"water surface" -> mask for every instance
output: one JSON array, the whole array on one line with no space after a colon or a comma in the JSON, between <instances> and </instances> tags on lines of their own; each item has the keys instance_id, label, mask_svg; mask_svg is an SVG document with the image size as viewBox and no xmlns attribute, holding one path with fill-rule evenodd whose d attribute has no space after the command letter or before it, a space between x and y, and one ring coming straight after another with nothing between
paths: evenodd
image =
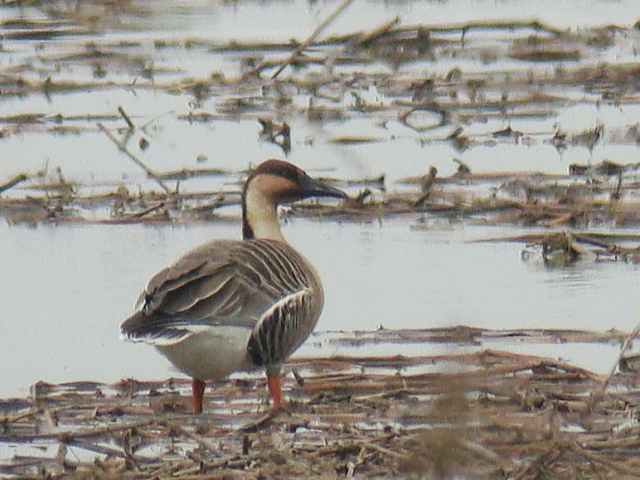
<instances>
[{"instance_id":1,"label":"water surface","mask_svg":"<svg viewBox=\"0 0 640 480\"><path fill-rule=\"evenodd\" d=\"M378 328L424 328L463 325L496 329L539 328L612 329L631 330L637 321L637 306L632 297L637 286L638 265L583 262L565 269L552 270L520 260L520 245L465 243L507 231L490 228L447 224L435 219L428 230L412 231L410 218L377 223L335 223L296 219L288 222L283 230L288 239L317 266L326 288L326 306L317 330L370 330ZM30 384L38 380L57 382L83 379L109 382L129 377L142 379L163 378L177 373L150 347L122 342L119 338L118 324L132 312L134 302L150 276L190 248L210 238L238 238L239 224L213 224L178 227L121 226L46 227L0 227L0 249L5 275L0 276L0 289L8 293L4 298L0 334L4 344L0 354L1 396L26 395ZM555 350L548 346L524 346L518 348L542 354L552 353L607 371L617 349L612 346L594 362L591 352L604 350L601 346ZM356 349L357 354L438 353L443 347L391 345ZM349 348L327 343L318 337L301 350L300 355L327 355L352 352Z\"/></svg>"},{"instance_id":2,"label":"water surface","mask_svg":"<svg viewBox=\"0 0 640 480\"><path fill-rule=\"evenodd\" d=\"M397 179L421 174L434 164L442 176L454 174L458 157L476 171L532 170L565 174L569 164L613 160L622 163L637 162L637 143L614 141L616 128L623 129L640 121L637 102L615 103L581 85L567 86L561 93L568 100L551 108L548 115L509 121L499 118L470 120L463 123L465 134L480 140L492 140L492 132L510 126L525 133L528 142L485 142L463 151L444 140L455 124L418 134L401 123L393 107L376 114L354 111L354 97L349 89L327 105L346 111L343 118L318 122L307 118L308 92L291 91L291 103L279 110L253 111L246 115L221 115L238 92L221 90L199 99L190 90L174 91L166 87L187 79L238 75L248 54L216 51L209 42L303 40L338 4L333 1L224 2L196 0L188 2L134 2L140 9L105 18L85 34L48 41L3 39L0 55L0 74L12 79L17 71L28 81L113 82L111 87L70 93L1 96L0 181L22 172L61 169L67 179L81 183L79 193L86 194L125 185L133 191L158 188L97 129L96 120L74 119L62 123L82 129L78 134L51 134L46 120L24 126L6 118L22 114L81 116L113 113L122 105L151 144L146 151L134 150L149 166L160 171L200 166L226 168L236 173L269 157L284 158L281 148L258 140L258 116L263 114L291 124L293 150L286 158L310 171L343 178L386 175L388 190L400 190ZM529 231L510 227L484 227L433 216L408 215L400 218L359 222L289 220L284 227L286 237L316 265L324 280L327 302L317 330L369 330L379 328L422 328L464 325L496 329L537 328L616 329L630 331L637 322L637 264L583 262L566 268L548 269L539 262L522 262L520 244L468 243L473 240ZM119 341L118 324L131 313L136 298L150 276L190 248L211 238L240 238L238 220L181 226L41 225L35 228L0 223L0 290L4 292L0 320L0 397L24 395L35 380L57 382L82 379L111 382L126 377L148 379L177 374L152 348ZM401 24L447 24L485 20L536 19L575 32L581 28L614 24L628 27L638 19L636 1L546 0L357 1L328 29L327 35L370 30L399 15ZM387 62L336 67L341 74L355 75L362 71L372 76L351 89L370 102L388 106L412 93L384 91L384 74L414 80L445 74L456 68L465 73L552 71L559 65L536 65L504 57L491 62L443 51L436 58L395 67ZM599 372L607 371L617 355L616 345L499 345L483 345L563 358ZM559 62L564 69L610 62L636 62L640 36L633 30L614 36L610 47L589 50L582 62ZM548 142L558 126L573 133L592 128L598 123L606 124L605 139L591 149L576 144L560 152ZM102 79L92 64L68 58L96 47L106 51L124 49L135 59L108 65ZM182 182L181 191L238 190L239 174ZM437 353L457 346L377 345L358 350L357 354ZM505 32L474 32L467 36L468 46L505 51ZM304 346L300 355L329 355L353 351L327 342L319 334ZM34 7L14 8L2 5L0 18L46 19L45 13ZM332 141L343 135L371 135L380 141L347 146ZM222 116L210 122L189 122L180 115L203 112ZM3 195L21 197L34 192L19 187ZM104 121L111 130L124 126L122 119ZM315 67L300 76L323 74L325 67ZM249 85L249 93L263 99L262 89ZM150 77L144 70L151 65L163 70ZM157 42L174 40L177 44L159 49ZM268 52L267 58L286 57L287 52ZM525 39L534 32L526 30L512 33ZM487 91L486 96L500 98L502 91ZM198 155L208 158L204 165L197 164Z\"/></svg>"}]
</instances>

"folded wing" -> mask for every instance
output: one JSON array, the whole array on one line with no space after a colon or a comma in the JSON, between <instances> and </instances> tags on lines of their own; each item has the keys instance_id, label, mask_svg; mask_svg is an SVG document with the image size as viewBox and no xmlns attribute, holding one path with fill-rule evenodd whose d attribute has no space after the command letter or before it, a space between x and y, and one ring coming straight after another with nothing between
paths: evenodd
<instances>
[{"instance_id":1,"label":"folded wing","mask_svg":"<svg viewBox=\"0 0 640 480\"><path fill-rule=\"evenodd\" d=\"M196 333L218 326L234 326L254 330L270 309L307 288L309 276L304 267L295 259L291 260L283 249L287 247L270 241L256 240L252 241L213 241L188 253L174 264L155 275L140 296L136 312L120 326L123 336L132 341L141 341L157 345L168 345L177 343Z\"/></svg>"}]
</instances>

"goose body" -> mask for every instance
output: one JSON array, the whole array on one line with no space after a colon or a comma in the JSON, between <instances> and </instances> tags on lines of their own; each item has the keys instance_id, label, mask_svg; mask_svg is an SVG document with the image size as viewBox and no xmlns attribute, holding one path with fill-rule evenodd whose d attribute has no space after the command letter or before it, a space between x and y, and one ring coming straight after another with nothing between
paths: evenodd
<instances>
[{"instance_id":1,"label":"goose body","mask_svg":"<svg viewBox=\"0 0 640 480\"><path fill-rule=\"evenodd\" d=\"M154 346L181 371L193 378L193 404L195 413L201 412L204 381L221 379L234 372L262 368L266 370L269 388L275 407L279 407L282 401L279 376L282 363L301 346L317 324L324 302L324 293L318 273L306 259L286 242L280 231L277 216L277 204L314 196L347 197L343 192L315 181L298 168L286 162L271 160L260 165L248 178L243 193L243 240L213 240L191 251L152 278L140 296L135 313L121 325L121 332L128 340L148 343Z\"/></svg>"}]
</instances>

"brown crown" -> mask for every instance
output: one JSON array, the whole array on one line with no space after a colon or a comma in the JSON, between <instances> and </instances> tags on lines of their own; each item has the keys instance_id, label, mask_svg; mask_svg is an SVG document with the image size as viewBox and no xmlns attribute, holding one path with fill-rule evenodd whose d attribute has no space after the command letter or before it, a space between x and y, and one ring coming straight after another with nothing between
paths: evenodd
<instances>
[{"instance_id":1,"label":"brown crown","mask_svg":"<svg viewBox=\"0 0 640 480\"><path fill-rule=\"evenodd\" d=\"M283 177L297 183L300 177L305 175L304 171L289 162L275 159L270 159L261 163L252 173L250 177L261 174L269 174Z\"/></svg>"}]
</instances>

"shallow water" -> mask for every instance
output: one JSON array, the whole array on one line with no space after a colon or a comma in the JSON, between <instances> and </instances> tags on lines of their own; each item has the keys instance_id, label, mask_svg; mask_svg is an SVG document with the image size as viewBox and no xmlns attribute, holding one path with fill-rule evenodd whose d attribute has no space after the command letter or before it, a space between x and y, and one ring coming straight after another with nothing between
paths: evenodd
<instances>
[{"instance_id":1,"label":"shallow water","mask_svg":"<svg viewBox=\"0 0 640 480\"><path fill-rule=\"evenodd\" d=\"M558 328L631 330L637 321L637 265L585 262L557 270L520 259L522 245L467 243L475 239L523 233L520 229L483 227L412 215L392 220L336 223L296 219L285 224L285 236L317 266L325 283L327 302L318 330L441 327L459 325L492 328ZM129 313L148 277L190 248L210 238L238 238L237 221L183 226L40 226L33 228L0 224L0 291L4 292L0 320L0 396L24 395L35 380L54 382L82 379L111 382L127 376L148 380L176 373L149 347L120 342L117 326ZM60 56L83 51L87 42L112 45L122 41L140 42L129 51L170 71L151 79L143 77L144 64L118 64L109 70L106 81L145 84L146 89L120 88L65 94L0 97L0 117L36 112L48 115L113 114L121 104L138 126L150 122L145 135L152 144L146 152L135 151L153 168L164 171L197 166L197 155L207 155L206 167L222 167L237 172L268 157L283 157L278 146L258 141L258 114L199 124L177 119L180 114L221 111L227 98L224 91L199 102L186 92L178 94L151 87L220 71L233 75L240 69L237 56L201 48L153 48L153 41L190 38L218 41L304 39L337 4L333 2L225 2L142 2L144 12L106 19L102 31L48 42L4 39L0 56L0 74L32 61L36 68L25 72L26 79L89 80L95 73L89 65L60 60ZM421 135L403 126L393 114L370 115L351 112L343 121L311 122L301 113L309 98L294 94L291 109L276 113L291 123L293 150L287 158L306 169L346 178L386 174L388 189L398 189L395 180L422 173L433 164L444 177L456 171L452 158L460 158L475 171L524 170L565 173L569 164L610 159L623 163L637 161L637 145L605 141L591 150L577 145L560 152L547 142L557 124L568 131L581 131L601 122L614 130L640 121L638 104L601 104L597 95L571 89L562 93L573 100L546 117L508 122L499 119L465 124L465 133L481 138L509 125L526 133L528 144L504 143L480 145L461 152L443 140L452 130L446 126ZM489 19L539 19L561 29L612 24L629 25L637 20L636 1L539 1L454 0L450 1L356 1L330 29L330 34L372 29L398 15L403 25L449 23ZM125 182L133 189L156 187L96 129L95 122L79 120L65 123L89 129L78 134L52 135L43 122L0 139L0 180L21 172L61 166L66 178L84 183L83 193ZM501 346L519 351L558 356L600 372L608 371L618 352L615 345ZM400 67L398 75L429 75L460 68L465 72L531 69L531 63L505 60L488 65L475 59L444 57L431 62ZM586 63L635 61L639 35L629 35L607 50L592 52ZM181 190L237 190L236 175L183 182ZM457 346L375 345L365 353L428 353ZM329 355L346 350L322 341L322 335L303 347L301 354ZM45 18L38 9L2 7L0 18ZM340 145L331 140L344 135L379 136L380 143ZM371 102L391 102L371 84L357 90ZM479 45L500 48L500 38L474 37ZM373 64L368 71L391 73L390 65ZM346 94L337 105L352 106L354 99ZM25 190L17 187L6 195L25 196ZM118 120L105 122L111 129L124 124ZM264 22L264 9L269 8L269 22Z\"/></svg>"},{"instance_id":2,"label":"shallow water","mask_svg":"<svg viewBox=\"0 0 640 480\"><path fill-rule=\"evenodd\" d=\"M407 218L368 224L321 222L298 219L288 222L283 231L289 240L314 262L324 280L327 302L317 330L369 330L379 328L422 328L464 325L496 329L549 328L608 330L631 330L637 321L637 306L634 301L639 265L582 262L566 269L549 270L540 265L522 262L518 245L465 243L511 230L446 224L431 219L428 230L412 231L409 226L415 221ZM25 394L33 381L59 382L73 380L115 381L121 378L153 379L177 374L151 347L121 342L117 325L131 313L137 296L150 276L186 250L210 238L238 238L239 224L209 224L184 227L115 226L49 227L28 228L0 226L0 245L6 275L0 276L0 289L11 293L4 298L0 334L4 345L0 358L1 396ZM556 355L602 371L608 370L616 352L616 346L590 345L559 349L529 345L516 348L533 353ZM405 346L393 345L358 348L357 354L436 353L457 347ZM302 349L301 355L330 355L352 350L324 342L319 336ZM607 352L594 358L593 352Z\"/></svg>"}]
</instances>

